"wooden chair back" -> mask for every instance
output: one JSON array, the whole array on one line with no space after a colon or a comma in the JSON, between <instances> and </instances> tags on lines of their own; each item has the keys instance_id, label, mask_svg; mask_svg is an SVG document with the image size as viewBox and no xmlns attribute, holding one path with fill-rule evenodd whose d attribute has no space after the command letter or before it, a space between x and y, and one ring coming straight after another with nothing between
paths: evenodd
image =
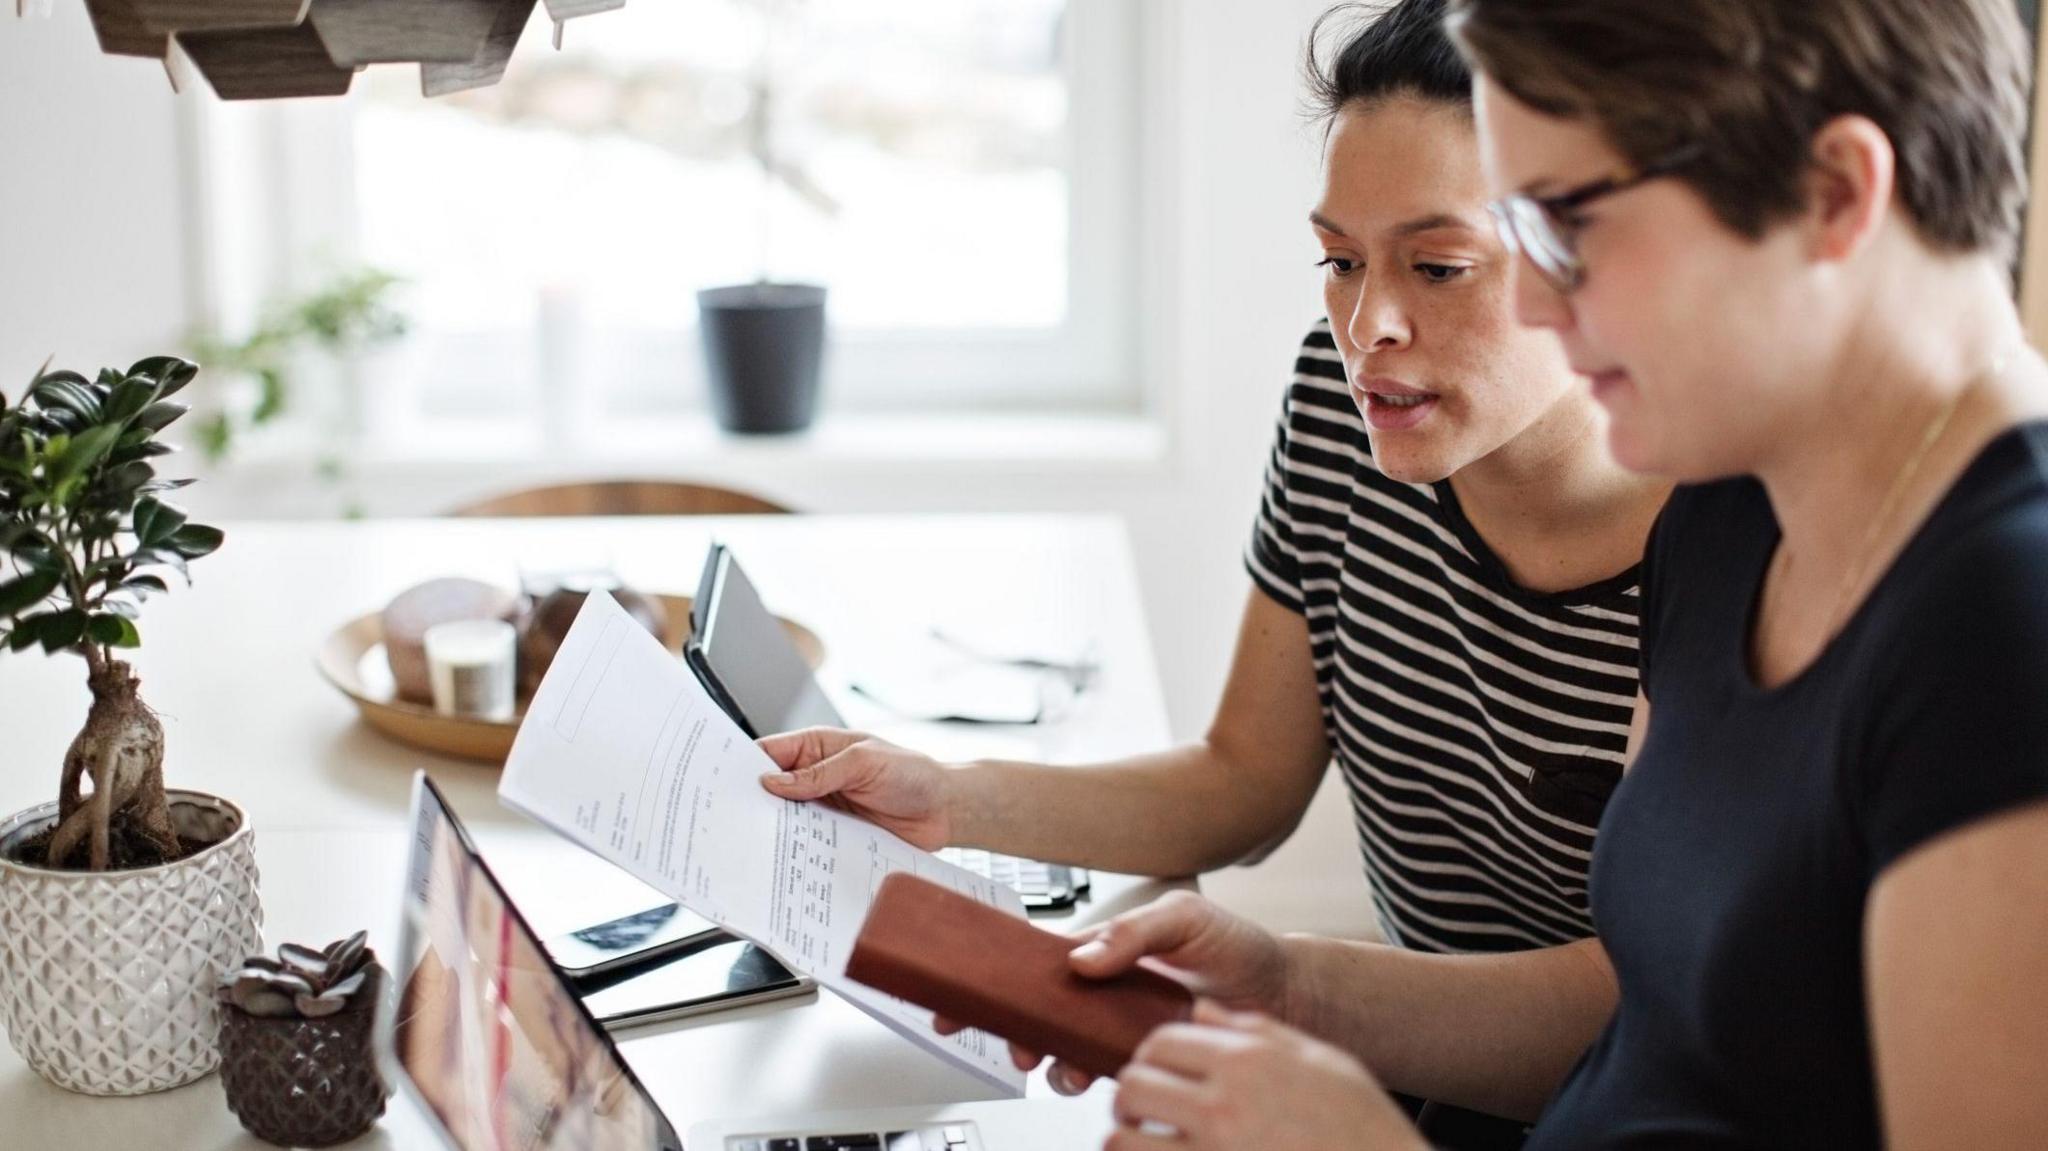
<instances>
[{"instance_id":1,"label":"wooden chair back","mask_svg":"<svg viewBox=\"0 0 2048 1151\"><path fill-rule=\"evenodd\" d=\"M676 481L613 480L566 483L511 492L459 506L447 514L463 517L669 516L791 514L793 509L752 494L718 486Z\"/></svg>"}]
</instances>

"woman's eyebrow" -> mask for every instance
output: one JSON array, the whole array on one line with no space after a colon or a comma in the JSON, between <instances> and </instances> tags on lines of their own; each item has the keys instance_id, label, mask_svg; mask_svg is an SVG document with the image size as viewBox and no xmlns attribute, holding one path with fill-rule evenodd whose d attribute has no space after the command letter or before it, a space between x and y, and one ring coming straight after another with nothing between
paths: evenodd
<instances>
[{"instance_id":1,"label":"woman's eyebrow","mask_svg":"<svg viewBox=\"0 0 2048 1151\"><path fill-rule=\"evenodd\" d=\"M1331 219L1317 211L1310 211L1308 218L1310 223L1316 228L1336 235L1348 238L1348 234Z\"/></svg>"},{"instance_id":2,"label":"woman's eyebrow","mask_svg":"<svg viewBox=\"0 0 2048 1151\"><path fill-rule=\"evenodd\" d=\"M1433 213L1392 226L1390 230L1391 235L1403 238L1425 232L1441 229L1475 230L1474 225L1463 217L1449 213ZM1320 212L1312 211L1308 218L1312 225L1321 230L1340 237L1350 238L1343 228Z\"/></svg>"},{"instance_id":3,"label":"woman's eyebrow","mask_svg":"<svg viewBox=\"0 0 2048 1151\"><path fill-rule=\"evenodd\" d=\"M1457 229L1469 231L1474 230L1473 225L1464 218L1448 213L1436 213L1407 221L1397 225L1391 230L1394 235L1404 237L1440 229Z\"/></svg>"}]
</instances>

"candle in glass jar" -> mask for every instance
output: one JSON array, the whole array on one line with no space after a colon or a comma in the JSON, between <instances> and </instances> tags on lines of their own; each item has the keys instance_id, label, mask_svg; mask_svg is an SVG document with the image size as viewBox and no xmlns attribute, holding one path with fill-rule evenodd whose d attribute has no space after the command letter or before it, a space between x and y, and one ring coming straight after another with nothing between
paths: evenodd
<instances>
[{"instance_id":1,"label":"candle in glass jar","mask_svg":"<svg viewBox=\"0 0 2048 1151\"><path fill-rule=\"evenodd\" d=\"M435 710L440 714L508 721L515 713L515 678L516 628L502 620L478 619L441 623L427 629L423 638Z\"/></svg>"}]
</instances>

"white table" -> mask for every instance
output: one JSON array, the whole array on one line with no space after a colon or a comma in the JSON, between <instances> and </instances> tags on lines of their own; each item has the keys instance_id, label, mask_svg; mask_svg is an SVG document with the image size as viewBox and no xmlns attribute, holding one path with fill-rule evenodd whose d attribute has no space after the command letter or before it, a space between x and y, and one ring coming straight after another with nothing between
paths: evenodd
<instances>
[{"instance_id":1,"label":"white table","mask_svg":"<svg viewBox=\"0 0 2048 1151\"><path fill-rule=\"evenodd\" d=\"M712 537L732 547L771 609L809 625L826 643L828 686L863 658L938 626L996 648L1061 646L1093 638L1103 669L1098 681L1056 725L969 731L898 720L838 693L853 723L944 756L981 752L1073 763L1163 747L1169 735L1125 531L1110 518L980 516L381 522L366 524L229 524L226 548L193 566L195 585L148 605L141 623L143 696L164 717L169 785L215 792L242 805L255 828L268 942L322 943L364 926L385 952L393 945L411 773L424 767L449 798L539 932L549 934L660 899L495 802L496 770L405 749L359 723L350 705L316 675L311 656L327 631L425 577L462 573L511 585L518 568L607 562L637 589L690 593ZM625 1035L624 1052L680 1130L702 1118L989 1098L990 1090L825 993ZM82 1098L48 1084L0 1046L0 1147L259 1147L226 1110L216 1078L133 1100ZM82 664L73 657L0 656L0 814L54 797L63 752L87 710ZM1053 927L1070 928L1144 901L1163 889L1157 882L1097 873L1092 901ZM363 1146L428 1146L420 1119L398 1098Z\"/></svg>"}]
</instances>

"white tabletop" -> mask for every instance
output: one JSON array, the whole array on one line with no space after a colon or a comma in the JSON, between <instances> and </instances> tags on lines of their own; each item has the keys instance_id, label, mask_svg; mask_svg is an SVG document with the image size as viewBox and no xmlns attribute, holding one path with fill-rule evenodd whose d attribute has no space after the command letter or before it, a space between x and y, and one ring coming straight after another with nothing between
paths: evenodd
<instances>
[{"instance_id":1,"label":"white tabletop","mask_svg":"<svg viewBox=\"0 0 2048 1151\"><path fill-rule=\"evenodd\" d=\"M660 899L495 802L496 771L399 747L358 722L350 705L317 676L311 656L327 631L422 579L458 573L513 585L519 567L611 566L640 590L690 593L710 539L728 543L773 610L807 624L825 641L828 686L937 627L995 650L1075 651L1091 642L1103 668L1096 684L1056 723L1039 727L965 728L905 722L836 690L852 723L941 755L993 754L1073 763L1163 747L1169 735L1126 534L1113 518L977 517L815 517L514 521L383 521L367 524L229 524L226 548L193 566L195 585L149 605L141 622L143 696L164 718L169 786L216 792L242 805L254 825L268 941L324 942L365 926L387 951L393 941L411 774L424 767L442 788L538 931L546 935ZM624 1035L623 1050L679 1129L706 1118L989 1098L991 1090L825 993ZM216 1076L168 1093L133 1099L87 1099L46 1084L8 1047L0 1052L0 1146L259 1146L226 1111ZM82 664L73 657L0 656L0 814L54 798L64 750L88 706ZM1161 889L1155 882L1097 873L1093 898L1075 915L1045 923L1064 930L1143 901ZM363 1146L427 1146L420 1120L398 1099Z\"/></svg>"}]
</instances>

